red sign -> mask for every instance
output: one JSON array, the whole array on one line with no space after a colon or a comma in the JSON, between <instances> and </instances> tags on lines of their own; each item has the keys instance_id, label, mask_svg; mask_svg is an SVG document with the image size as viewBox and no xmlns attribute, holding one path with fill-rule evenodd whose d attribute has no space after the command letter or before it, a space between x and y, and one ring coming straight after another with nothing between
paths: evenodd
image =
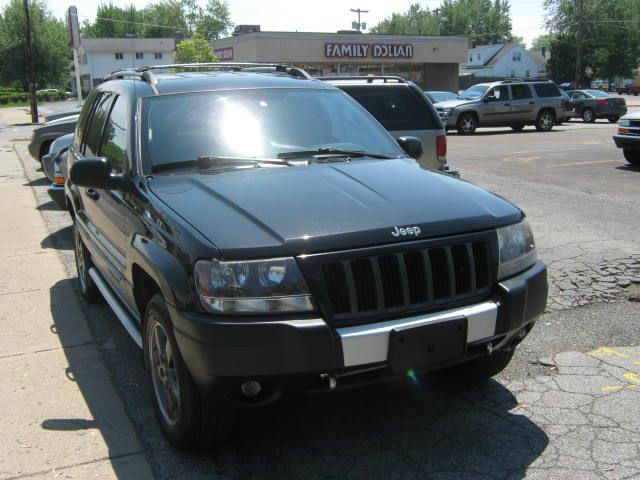
<instances>
[{"instance_id":1,"label":"red sign","mask_svg":"<svg viewBox=\"0 0 640 480\"><path fill-rule=\"evenodd\" d=\"M413 58L413 44L377 44L355 43L325 43L325 56L331 58L366 58L370 56L376 58Z\"/></svg>"},{"instance_id":2,"label":"red sign","mask_svg":"<svg viewBox=\"0 0 640 480\"><path fill-rule=\"evenodd\" d=\"M224 61L232 61L234 58L233 51L233 47L224 47L222 48L216 49L215 48L214 53L219 61L223 62Z\"/></svg>"}]
</instances>

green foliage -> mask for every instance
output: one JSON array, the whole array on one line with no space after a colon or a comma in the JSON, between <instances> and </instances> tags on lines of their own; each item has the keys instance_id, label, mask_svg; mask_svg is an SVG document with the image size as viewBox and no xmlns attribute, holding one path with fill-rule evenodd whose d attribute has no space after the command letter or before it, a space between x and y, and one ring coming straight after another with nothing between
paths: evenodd
<instances>
[{"instance_id":1,"label":"green foliage","mask_svg":"<svg viewBox=\"0 0 640 480\"><path fill-rule=\"evenodd\" d=\"M54 18L52 14L48 11L44 0L31 0L29 4L32 36L33 59L35 68L36 86L40 87L62 83L68 75L71 52L68 46L68 34L64 23ZM6 84L19 84L23 90L27 90L26 59L26 38L24 26L24 9L22 0L9 0L4 7L0 16L0 78L0 82Z\"/></svg>"},{"instance_id":2,"label":"green foliage","mask_svg":"<svg viewBox=\"0 0 640 480\"><path fill-rule=\"evenodd\" d=\"M209 41L217 39L225 35L233 25L231 21L227 4L221 0L209 0L204 8L200 7L197 0L159 0L142 9L137 9L134 4L124 7L119 7L110 2L98 5L96 19L93 23L85 21L82 27L83 36L94 38L114 37L119 38L125 37L127 33L133 33L142 38L169 37L179 36L183 38L193 36L196 32Z\"/></svg>"},{"instance_id":3,"label":"green foliage","mask_svg":"<svg viewBox=\"0 0 640 480\"><path fill-rule=\"evenodd\" d=\"M612 81L615 76L629 76L638 67L640 58L640 2L636 0L585 0L584 6L583 53L581 61L582 67L581 77L586 85L592 78L602 78ZM578 20L577 6L573 0L545 0L546 18L546 25L550 33L550 40L551 57L549 61L549 70L553 78L559 81L573 80L575 73Z\"/></svg>"},{"instance_id":4,"label":"green foliage","mask_svg":"<svg viewBox=\"0 0 640 480\"><path fill-rule=\"evenodd\" d=\"M531 49L536 51L540 51L544 47L548 51L549 51L553 37L550 35L542 35L533 39Z\"/></svg>"},{"instance_id":5,"label":"green foliage","mask_svg":"<svg viewBox=\"0 0 640 480\"><path fill-rule=\"evenodd\" d=\"M508 0L444 0L441 6L440 17L440 34L445 35L469 35L478 44L513 42L517 40L512 34L512 27L510 13L510 4ZM382 21L372 28L372 33L389 34L406 34L435 35L437 31L436 13L427 7L423 8L419 3L415 3L404 13L396 13Z\"/></svg>"},{"instance_id":6,"label":"green foliage","mask_svg":"<svg viewBox=\"0 0 640 480\"><path fill-rule=\"evenodd\" d=\"M212 48L209 45L206 39L198 33L196 33L193 40L184 41L178 44L177 46L175 58L177 63L193 63L216 62L217 60Z\"/></svg>"}]
</instances>

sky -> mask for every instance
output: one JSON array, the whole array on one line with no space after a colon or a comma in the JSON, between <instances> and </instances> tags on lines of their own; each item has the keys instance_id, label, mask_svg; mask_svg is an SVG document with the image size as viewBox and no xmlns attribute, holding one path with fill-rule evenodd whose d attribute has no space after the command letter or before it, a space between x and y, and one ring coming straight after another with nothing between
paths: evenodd
<instances>
[{"instance_id":1,"label":"sky","mask_svg":"<svg viewBox=\"0 0 640 480\"><path fill-rule=\"evenodd\" d=\"M232 22L236 24L256 24L261 25L262 30L275 31L304 31L329 32L351 28L351 22L356 20L356 14L350 12L351 7L370 11L361 18L371 27L392 13L406 11L411 4L416 2L431 9L440 6L441 0L353 0L348 3L342 0L227 0L230 10ZM543 18L543 0L511 0L512 25L514 35L523 37L529 47L534 38L544 33L542 26ZM47 0L48 7L59 18L63 18L67 7L74 4L77 8L80 20L92 20L95 16L96 9L102 0ZM114 5L123 6L133 3L136 7L142 8L154 0L111 0ZM5 5L9 0L0 0L0 7ZM197 0L204 6L207 0Z\"/></svg>"}]
</instances>

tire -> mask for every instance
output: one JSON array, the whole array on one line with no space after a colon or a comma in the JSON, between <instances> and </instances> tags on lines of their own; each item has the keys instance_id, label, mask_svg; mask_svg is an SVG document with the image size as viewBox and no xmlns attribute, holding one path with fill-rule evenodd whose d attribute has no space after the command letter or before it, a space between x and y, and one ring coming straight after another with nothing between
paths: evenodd
<instances>
[{"instance_id":1,"label":"tire","mask_svg":"<svg viewBox=\"0 0 640 480\"><path fill-rule=\"evenodd\" d=\"M145 366L156 417L165 436L179 450L208 450L224 441L230 432L233 420L233 410L229 402L215 401L202 393L193 380L182 358L175 339L168 311L161 295L155 294L147 305L144 320L144 338L143 343Z\"/></svg>"},{"instance_id":2,"label":"tire","mask_svg":"<svg viewBox=\"0 0 640 480\"><path fill-rule=\"evenodd\" d=\"M74 222L73 227L74 245L74 249L76 268L78 276L78 283L81 294L84 299L90 303L99 303L103 301L103 298L95 283L89 274L89 270L93 265L89 252L84 244L80 235L78 225Z\"/></svg>"},{"instance_id":3,"label":"tire","mask_svg":"<svg viewBox=\"0 0 640 480\"><path fill-rule=\"evenodd\" d=\"M44 155L48 154L49 152L50 147L53 142L52 140L47 140L41 144L39 152L39 156L38 160L41 164L42 163L42 159Z\"/></svg>"},{"instance_id":4,"label":"tire","mask_svg":"<svg viewBox=\"0 0 640 480\"><path fill-rule=\"evenodd\" d=\"M640 166L640 150L623 149L623 153L625 158L627 162L635 166Z\"/></svg>"},{"instance_id":5,"label":"tire","mask_svg":"<svg viewBox=\"0 0 640 480\"><path fill-rule=\"evenodd\" d=\"M477 126L477 119L475 115L470 113L463 113L458 120L457 128L458 132L462 135L471 135L475 133Z\"/></svg>"},{"instance_id":6,"label":"tire","mask_svg":"<svg viewBox=\"0 0 640 480\"><path fill-rule=\"evenodd\" d=\"M474 384L483 383L499 373L507 367L516 351L515 350L502 350L493 352L491 355L477 358L467 362L440 370L438 373L438 377L443 380L457 383L470 384Z\"/></svg>"},{"instance_id":7,"label":"tire","mask_svg":"<svg viewBox=\"0 0 640 480\"><path fill-rule=\"evenodd\" d=\"M525 124L518 124L516 125L511 125L511 129L518 132L523 130L525 126Z\"/></svg>"},{"instance_id":8,"label":"tire","mask_svg":"<svg viewBox=\"0 0 640 480\"><path fill-rule=\"evenodd\" d=\"M608 121L611 123L615 123L618 122L619 118L620 117L608 117Z\"/></svg>"},{"instance_id":9,"label":"tire","mask_svg":"<svg viewBox=\"0 0 640 480\"><path fill-rule=\"evenodd\" d=\"M590 108L585 108L582 112L581 116L584 123L594 123L596 119L596 117L594 111Z\"/></svg>"},{"instance_id":10,"label":"tire","mask_svg":"<svg viewBox=\"0 0 640 480\"><path fill-rule=\"evenodd\" d=\"M535 124L535 126L538 131L545 132L551 131L555 123L554 114L549 110L542 110L538 115Z\"/></svg>"}]
</instances>

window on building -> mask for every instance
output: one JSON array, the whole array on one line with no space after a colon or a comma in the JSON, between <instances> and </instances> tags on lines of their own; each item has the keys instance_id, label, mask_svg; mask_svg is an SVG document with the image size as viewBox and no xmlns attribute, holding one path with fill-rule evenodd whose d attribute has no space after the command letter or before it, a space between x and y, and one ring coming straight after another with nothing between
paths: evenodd
<instances>
[{"instance_id":1,"label":"window on building","mask_svg":"<svg viewBox=\"0 0 640 480\"><path fill-rule=\"evenodd\" d=\"M122 173L126 158L127 132L127 108L126 101L121 97L117 97L105 126L99 155L107 157L110 161L113 173Z\"/></svg>"},{"instance_id":2,"label":"window on building","mask_svg":"<svg viewBox=\"0 0 640 480\"><path fill-rule=\"evenodd\" d=\"M525 76L528 77L532 76L531 75L531 74L530 70L526 70L525 72Z\"/></svg>"},{"instance_id":3,"label":"window on building","mask_svg":"<svg viewBox=\"0 0 640 480\"><path fill-rule=\"evenodd\" d=\"M479 53L476 54L476 58L479 62L481 59L481 54Z\"/></svg>"},{"instance_id":4,"label":"window on building","mask_svg":"<svg viewBox=\"0 0 640 480\"><path fill-rule=\"evenodd\" d=\"M87 64L87 55L86 53L82 55L80 59L80 63L83 64Z\"/></svg>"},{"instance_id":5,"label":"window on building","mask_svg":"<svg viewBox=\"0 0 640 480\"><path fill-rule=\"evenodd\" d=\"M136 52L135 54L135 58L138 60L142 60L144 57L144 56L143 52Z\"/></svg>"},{"instance_id":6,"label":"window on building","mask_svg":"<svg viewBox=\"0 0 640 480\"><path fill-rule=\"evenodd\" d=\"M513 53L512 57L513 61L521 61L521 52L513 52Z\"/></svg>"},{"instance_id":7,"label":"window on building","mask_svg":"<svg viewBox=\"0 0 640 480\"><path fill-rule=\"evenodd\" d=\"M118 60L123 60L123 53L121 52L116 52L115 55L115 59Z\"/></svg>"},{"instance_id":8,"label":"window on building","mask_svg":"<svg viewBox=\"0 0 640 480\"><path fill-rule=\"evenodd\" d=\"M513 77L517 76L515 74L515 70L511 70L510 72L510 76Z\"/></svg>"},{"instance_id":9,"label":"window on building","mask_svg":"<svg viewBox=\"0 0 640 480\"><path fill-rule=\"evenodd\" d=\"M157 59L162 59L163 57L163 56L162 52L155 52L154 55L154 59L159 60Z\"/></svg>"},{"instance_id":10,"label":"window on building","mask_svg":"<svg viewBox=\"0 0 640 480\"><path fill-rule=\"evenodd\" d=\"M473 61L473 57L471 55L469 58L469 62L472 62Z\"/></svg>"}]
</instances>

